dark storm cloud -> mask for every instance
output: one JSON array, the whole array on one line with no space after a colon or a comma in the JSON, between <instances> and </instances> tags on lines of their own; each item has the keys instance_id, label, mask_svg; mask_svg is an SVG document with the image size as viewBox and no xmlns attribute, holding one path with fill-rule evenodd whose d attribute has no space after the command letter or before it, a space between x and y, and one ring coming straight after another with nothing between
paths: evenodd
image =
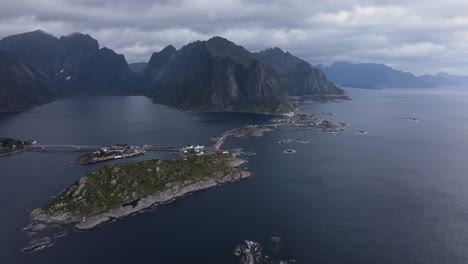
<instances>
[{"instance_id":1,"label":"dark storm cloud","mask_svg":"<svg viewBox=\"0 0 468 264\"><path fill-rule=\"evenodd\" d=\"M101 45L106 46L126 55L128 61L147 61L153 51L158 51L170 43L179 48L189 42L217 35L223 36L253 51L276 46L283 48L313 63L329 63L339 60L385 63L401 69L418 73L444 71L468 75L468 12L468 2L451 0L441 1L388 1L353 1L324 0L318 1L278 0L249 1L245 0L162 0L158 1L148 0L133 1L119 0L25 0L13 1L7 0L0 10L0 37L41 28L57 36L78 32L88 33L100 41Z\"/></svg>"}]
</instances>

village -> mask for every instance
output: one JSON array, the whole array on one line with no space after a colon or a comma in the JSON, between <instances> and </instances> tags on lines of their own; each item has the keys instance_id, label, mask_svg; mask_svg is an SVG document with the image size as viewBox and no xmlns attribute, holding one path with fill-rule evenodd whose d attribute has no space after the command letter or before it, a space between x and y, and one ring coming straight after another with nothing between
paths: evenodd
<instances>
[{"instance_id":1,"label":"village","mask_svg":"<svg viewBox=\"0 0 468 264\"><path fill-rule=\"evenodd\" d=\"M137 146L131 146L124 144L118 144L106 147L102 147L94 151L85 154L79 157L71 163L82 164L91 164L110 160L126 158L145 154L146 150Z\"/></svg>"},{"instance_id":2,"label":"village","mask_svg":"<svg viewBox=\"0 0 468 264\"><path fill-rule=\"evenodd\" d=\"M231 154L227 151L221 151L219 150L206 148L202 145L193 145L187 144L182 148L177 150L171 146L145 145L142 147L123 144L117 144L112 146L100 147L99 149L86 153L70 163L83 165L88 164L92 164L107 161L132 157L146 154L149 152L161 151L179 153L184 157L192 155L200 156L207 155L212 155L221 156Z\"/></svg>"},{"instance_id":3,"label":"village","mask_svg":"<svg viewBox=\"0 0 468 264\"><path fill-rule=\"evenodd\" d=\"M328 121L311 114L305 113L295 113L292 115L287 117L281 118L276 118L272 120L272 126L276 127L279 126L290 126L301 127L310 130L318 130L329 133L333 133L333 134L338 132L343 131L346 124L342 123L337 123ZM325 113L332 116L332 113Z\"/></svg>"},{"instance_id":4,"label":"village","mask_svg":"<svg viewBox=\"0 0 468 264\"><path fill-rule=\"evenodd\" d=\"M219 156L228 155L229 153L229 151L221 151L221 150L205 148L205 146L201 145L196 145L196 146L188 144L180 150L183 154L188 155L194 155L201 156L209 154Z\"/></svg>"}]
</instances>

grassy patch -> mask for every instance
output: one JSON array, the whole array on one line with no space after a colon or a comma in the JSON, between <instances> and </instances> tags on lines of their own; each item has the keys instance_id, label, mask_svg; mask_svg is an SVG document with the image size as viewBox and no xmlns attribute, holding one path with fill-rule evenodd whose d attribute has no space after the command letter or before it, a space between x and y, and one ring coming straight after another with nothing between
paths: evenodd
<instances>
[{"instance_id":1,"label":"grassy patch","mask_svg":"<svg viewBox=\"0 0 468 264\"><path fill-rule=\"evenodd\" d=\"M205 155L206 156L190 156L185 160L181 159L167 160L151 160L133 163L122 164L107 166L96 170L85 176L81 181L74 184L42 208L46 212L51 214L56 213L68 212L85 216L90 216L99 214L146 196L152 195L170 188L174 183L191 182L195 182L218 176L224 176L232 173L236 170L227 165L227 159L218 157Z\"/></svg>"},{"instance_id":2,"label":"grassy patch","mask_svg":"<svg viewBox=\"0 0 468 264\"><path fill-rule=\"evenodd\" d=\"M10 138L4 138L0 137L0 154L3 154L16 151L20 151L21 150L25 147L31 145L32 141L30 140L18 140Z\"/></svg>"}]
</instances>

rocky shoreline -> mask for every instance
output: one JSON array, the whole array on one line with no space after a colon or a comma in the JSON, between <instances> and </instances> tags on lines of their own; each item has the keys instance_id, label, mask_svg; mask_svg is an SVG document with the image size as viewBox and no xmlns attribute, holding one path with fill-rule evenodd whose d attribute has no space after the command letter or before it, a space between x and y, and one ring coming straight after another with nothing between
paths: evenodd
<instances>
[{"instance_id":1,"label":"rocky shoreline","mask_svg":"<svg viewBox=\"0 0 468 264\"><path fill-rule=\"evenodd\" d=\"M250 126L241 127L239 128L233 129L224 133L223 135L216 137L212 137L211 140L214 144L212 148L216 150L219 150L224 143L227 138L231 136L238 137L244 137L248 136L257 137L262 137L266 133L274 131L272 128L263 126L250 125Z\"/></svg>"},{"instance_id":2,"label":"rocky shoreline","mask_svg":"<svg viewBox=\"0 0 468 264\"><path fill-rule=\"evenodd\" d=\"M107 156L99 158L92 159L90 160L86 160L82 161L78 159L70 162L72 164L85 165L98 163L107 161L111 160L122 159L128 158L136 156L143 155L147 152L144 151L137 151L135 152L126 154L122 154L116 157L114 156Z\"/></svg>"},{"instance_id":3,"label":"rocky shoreline","mask_svg":"<svg viewBox=\"0 0 468 264\"><path fill-rule=\"evenodd\" d=\"M0 157L3 156L7 156L20 153L24 151L22 150L18 150L16 151L1 153L0 152Z\"/></svg>"},{"instance_id":4,"label":"rocky shoreline","mask_svg":"<svg viewBox=\"0 0 468 264\"><path fill-rule=\"evenodd\" d=\"M239 260L238 264L286 264L299 263L296 259L292 257L292 255L289 251L282 238L278 237L272 237L268 239L261 239L261 242L257 241L247 240L243 243L237 246L234 250L234 254Z\"/></svg>"},{"instance_id":5,"label":"rocky shoreline","mask_svg":"<svg viewBox=\"0 0 468 264\"><path fill-rule=\"evenodd\" d=\"M145 210L150 209L162 204L166 204L190 194L196 192L204 190L228 183L242 180L251 176L251 172L238 168L247 162L245 160L237 158L239 151L235 151L232 157L226 164L232 168L232 172L225 174L220 172L201 180L186 180L182 182L173 182L166 184L164 190L151 195L135 199L111 210L95 215L85 217L77 213L69 212L57 212L51 213L41 208L36 209L30 213L30 224L23 229L27 234L30 239L29 244L22 251L27 252L43 249L52 245L56 242L52 237L57 237L50 234L59 230L66 226L73 225L76 230L80 231L84 231L92 229L102 224L115 220L136 214ZM78 183L77 190L83 190L87 181L87 177L83 177Z\"/></svg>"},{"instance_id":6,"label":"rocky shoreline","mask_svg":"<svg viewBox=\"0 0 468 264\"><path fill-rule=\"evenodd\" d=\"M31 221L35 224L30 228L39 232L47 227L47 226L56 224L63 225L75 224L75 229L82 231L92 229L102 224L110 221L128 216L157 205L169 203L188 194L218 186L226 183L238 181L245 179L251 176L250 172L243 170L239 170L237 173L218 178L209 179L204 181L177 183L166 190L157 194L142 198L131 204L126 205L98 215L86 218L68 213L49 215L40 209L34 210L31 214Z\"/></svg>"}]
</instances>

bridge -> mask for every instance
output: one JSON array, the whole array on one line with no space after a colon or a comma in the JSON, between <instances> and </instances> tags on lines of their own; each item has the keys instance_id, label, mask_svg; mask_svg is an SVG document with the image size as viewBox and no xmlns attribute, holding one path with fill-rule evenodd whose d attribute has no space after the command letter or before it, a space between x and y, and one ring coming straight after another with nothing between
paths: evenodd
<instances>
[{"instance_id":1,"label":"bridge","mask_svg":"<svg viewBox=\"0 0 468 264\"><path fill-rule=\"evenodd\" d=\"M37 145L32 145L27 149L34 150L41 150L46 151L44 150L53 151L62 151L66 150L77 151L85 151L94 150L100 148L101 146L80 145L59 144L35 144Z\"/></svg>"},{"instance_id":2,"label":"bridge","mask_svg":"<svg viewBox=\"0 0 468 264\"><path fill-rule=\"evenodd\" d=\"M273 123L271 124L267 124L257 125L255 126L264 127L274 127L275 129L280 126L293 126L298 127L303 126L303 124L293 123Z\"/></svg>"}]
</instances>

